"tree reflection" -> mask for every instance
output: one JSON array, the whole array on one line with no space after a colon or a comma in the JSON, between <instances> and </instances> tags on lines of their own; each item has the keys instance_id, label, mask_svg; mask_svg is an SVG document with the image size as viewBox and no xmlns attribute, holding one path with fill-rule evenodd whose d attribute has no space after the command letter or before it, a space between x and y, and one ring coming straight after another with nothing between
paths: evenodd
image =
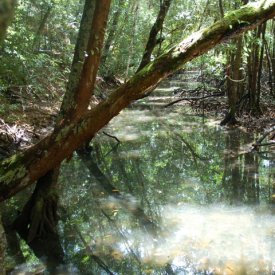
<instances>
[{"instance_id":1,"label":"tree reflection","mask_svg":"<svg viewBox=\"0 0 275 275\"><path fill-rule=\"evenodd\" d=\"M248 153L244 148L250 141L245 133L236 129L225 132L216 127L203 124L190 115L186 117L178 111L165 115L159 112L139 111L139 119L136 125L130 127L132 110L117 118L108 128L108 132L115 133L122 142L119 146L115 146L115 141L103 135L99 135L92 145L78 152L71 161L63 166L60 181L60 220L58 227L60 245L64 258L61 262L69 269L68 264L72 265L74 274L144 274L152 272L163 274L174 274L187 272L199 274L210 270L211 265L223 265L205 258L205 253L223 253L219 249L224 248L224 227L234 230L229 220L236 222L241 217L253 226L255 222L249 218L249 214L235 212L226 205L258 204L262 201L269 201L275 189L273 183L272 160L264 160L259 155ZM230 236L235 242L235 236L239 236L238 230ZM225 211L219 209L216 204L224 205ZM251 235L247 224L245 228ZM227 247L235 251L236 247ZM213 239L212 233L218 235Z\"/></svg>"}]
</instances>

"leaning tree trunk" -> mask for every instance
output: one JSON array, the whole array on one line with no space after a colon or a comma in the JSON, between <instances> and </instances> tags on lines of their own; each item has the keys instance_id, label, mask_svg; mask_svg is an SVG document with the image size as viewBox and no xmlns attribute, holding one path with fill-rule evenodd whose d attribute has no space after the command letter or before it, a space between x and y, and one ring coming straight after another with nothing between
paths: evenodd
<instances>
[{"instance_id":1,"label":"leaning tree trunk","mask_svg":"<svg viewBox=\"0 0 275 275\"><path fill-rule=\"evenodd\" d=\"M0 201L7 199L34 182L58 165L64 159L72 154L75 150L88 141L115 116L132 102L142 97L162 80L172 73L181 68L189 61L213 48L218 44L246 30L254 28L268 19L275 16L275 0L263 0L256 3L250 4L245 6L240 9L227 14L222 20L216 22L208 28L194 33L190 36L152 62L147 65L127 82L111 93L109 97L100 103L86 114L74 121L66 124L62 123L56 127L55 131L35 145L25 151L12 156L1 163L0 170Z\"/></svg>"}]
</instances>

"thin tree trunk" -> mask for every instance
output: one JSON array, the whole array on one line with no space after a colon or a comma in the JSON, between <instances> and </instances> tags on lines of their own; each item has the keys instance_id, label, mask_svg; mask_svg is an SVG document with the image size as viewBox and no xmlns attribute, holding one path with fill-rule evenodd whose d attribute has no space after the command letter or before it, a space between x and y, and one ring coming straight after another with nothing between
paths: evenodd
<instances>
[{"instance_id":1,"label":"thin tree trunk","mask_svg":"<svg viewBox=\"0 0 275 275\"><path fill-rule=\"evenodd\" d=\"M152 28L151 29L147 43L145 49L141 62L137 70L137 72L141 70L146 65L151 61L151 58L153 51L158 43L158 41L157 37L162 28L164 21L165 18L171 4L172 0L163 0L162 4L160 5L160 9L156 20Z\"/></svg>"},{"instance_id":2,"label":"thin tree trunk","mask_svg":"<svg viewBox=\"0 0 275 275\"><path fill-rule=\"evenodd\" d=\"M275 72L275 45L274 41L275 33L275 20L274 18L272 24L273 38L272 53L272 57L271 59L272 63L272 67L273 83L273 94L275 98L275 87L274 89L275 83L275 76L274 78Z\"/></svg>"},{"instance_id":3,"label":"thin tree trunk","mask_svg":"<svg viewBox=\"0 0 275 275\"><path fill-rule=\"evenodd\" d=\"M203 13L200 17L200 20L197 30L200 30L201 26L202 28L203 19L204 19L206 15L206 11L207 11L210 0L207 0L205 7L203 11Z\"/></svg>"},{"instance_id":4,"label":"thin tree trunk","mask_svg":"<svg viewBox=\"0 0 275 275\"><path fill-rule=\"evenodd\" d=\"M125 0L119 0L118 5L117 3L118 7L117 9L114 13L112 22L110 26L107 38L102 52L103 52L101 59L101 65L105 65L106 60L109 53L110 48L113 42L117 28L118 23L122 10L122 5L124 1Z\"/></svg>"},{"instance_id":5,"label":"thin tree trunk","mask_svg":"<svg viewBox=\"0 0 275 275\"><path fill-rule=\"evenodd\" d=\"M177 70L183 67L184 64L208 51L224 41L246 30L254 28L268 19L275 16L275 0L267 2L264 0L253 4L245 6L240 9L227 14L224 19L216 22L208 28L195 33L190 36L149 64L127 82L111 93L109 97L80 118L71 123L66 124L62 124L51 134L35 145L25 151L12 156L1 163L0 170L0 201L7 199L31 184L39 178L58 165L65 158L90 139L103 127L124 108L134 101L144 96L147 92L152 90L160 81Z\"/></svg>"},{"instance_id":6,"label":"thin tree trunk","mask_svg":"<svg viewBox=\"0 0 275 275\"><path fill-rule=\"evenodd\" d=\"M252 41L251 47L252 49L250 54L248 57L248 76L249 74L248 81L249 105L249 109L248 109L251 113L253 115L257 115L261 113L260 106L258 105L257 94L257 86L259 75L258 76L259 70L260 59L259 54L259 46L257 42L256 41ZM255 37L255 39L259 40L262 32L262 25L261 25L254 31Z\"/></svg>"},{"instance_id":7,"label":"thin tree trunk","mask_svg":"<svg viewBox=\"0 0 275 275\"><path fill-rule=\"evenodd\" d=\"M273 92L274 87L273 86L274 78L272 70L272 64L271 55L268 43L267 44L266 38L264 42L266 56L267 60L269 76L270 93L274 98L275 96L275 92Z\"/></svg>"},{"instance_id":8,"label":"thin tree trunk","mask_svg":"<svg viewBox=\"0 0 275 275\"><path fill-rule=\"evenodd\" d=\"M260 108L260 103L261 85L261 81L263 65L264 49L265 34L266 28L266 22L262 25L261 34L261 38L262 42L260 52L259 62L258 71L257 88L257 92L256 99L258 108Z\"/></svg>"},{"instance_id":9,"label":"thin tree trunk","mask_svg":"<svg viewBox=\"0 0 275 275\"><path fill-rule=\"evenodd\" d=\"M133 8L134 12L133 27L132 25L133 33L132 31L131 41L129 47L129 51L128 56L126 69L125 76L125 80L129 79L128 78L129 73L132 59L134 51L134 45L137 28L137 22L139 6L138 2L135 2Z\"/></svg>"},{"instance_id":10,"label":"thin tree trunk","mask_svg":"<svg viewBox=\"0 0 275 275\"><path fill-rule=\"evenodd\" d=\"M0 45L1 45L5 37L6 33L6 31L11 20L12 19L16 4L17 1L15 0L3 0L1 1L0 18Z\"/></svg>"},{"instance_id":11,"label":"thin tree trunk","mask_svg":"<svg viewBox=\"0 0 275 275\"><path fill-rule=\"evenodd\" d=\"M224 16L224 12L222 0L218 0L219 4L220 14L222 19Z\"/></svg>"},{"instance_id":12,"label":"thin tree trunk","mask_svg":"<svg viewBox=\"0 0 275 275\"><path fill-rule=\"evenodd\" d=\"M44 30L49 17L51 17L50 16L53 6L49 5L46 12L42 18L41 23L40 21L39 27L36 33L35 37L33 41L33 46L32 46L34 51L37 50L39 50L40 44L40 42L41 36Z\"/></svg>"}]
</instances>

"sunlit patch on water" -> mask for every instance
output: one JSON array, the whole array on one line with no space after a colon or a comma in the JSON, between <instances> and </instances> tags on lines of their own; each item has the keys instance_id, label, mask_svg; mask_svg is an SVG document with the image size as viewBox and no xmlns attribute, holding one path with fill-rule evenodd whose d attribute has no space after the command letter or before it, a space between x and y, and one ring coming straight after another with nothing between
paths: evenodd
<instances>
[{"instance_id":1,"label":"sunlit patch on water","mask_svg":"<svg viewBox=\"0 0 275 275\"><path fill-rule=\"evenodd\" d=\"M170 264L174 269L181 268L191 273L207 271L212 273L206 274L270 274L270 272L275 271L275 217L271 213L267 213L265 209L240 207L228 207L221 205L204 207L183 205L169 205L162 208L161 213L161 220L160 224L161 232L154 236L147 234L142 230L137 229L133 230L125 230L124 235L127 239L127 243L123 239L117 240L112 249L117 251L116 253L125 257L129 257L131 253L128 248L131 247L137 251L143 264L150 264L156 266L163 266Z\"/></svg>"},{"instance_id":2,"label":"sunlit patch on water","mask_svg":"<svg viewBox=\"0 0 275 275\"><path fill-rule=\"evenodd\" d=\"M269 271L275 259L275 217L270 214L264 214L248 208L226 207L221 206L203 207L180 206L180 207L167 206L163 210L163 214L162 219L164 227L169 228L169 232L165 240L157 249L164 252L169 259L173 258L172 263L179 265L184 264L187 258L200 268L204 267L210 270L216 270L225 268L229 265L236 268L246 268L249 273L259 271L260 267L265 269L261 271ZM157 261L156 256L152 260Z\"/></svg>"}]
</instances>

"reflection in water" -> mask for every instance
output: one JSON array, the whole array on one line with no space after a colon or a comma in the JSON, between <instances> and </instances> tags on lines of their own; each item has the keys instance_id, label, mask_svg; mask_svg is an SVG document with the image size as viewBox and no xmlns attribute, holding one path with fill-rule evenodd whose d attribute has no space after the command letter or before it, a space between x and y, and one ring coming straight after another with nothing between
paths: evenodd
<instances>
[{"instance_id":1,"label":"reflection in water","mask_svg":"<svg viewBox=\"0 0 275 275\"><path fill-rule=\"evenodd\" d=\"M59 233L67 265L65 274L270 274L275 271L275 223L272 203L275 188L274 153L269 152L259 155L248 153L252 136L243 131L236 129L226 131L218 126L216 121L205 119L203 124L201 118L191 115L186 115L184 108L160 109L156 107L158 100L149 100L152 110L129 109L123 111L105 130L119 139L121 143L117 146L115 140L99 133L88 152L75 155L71 162L64 164L61 180L61 206L59 228ZM35 263L33 255L29 253L26 262ZM164 87L159 93L166 92ZM142 102L137 105L142 108ZM27 250L24 245L25 255Z\"/></svg>"}]
</instances>

